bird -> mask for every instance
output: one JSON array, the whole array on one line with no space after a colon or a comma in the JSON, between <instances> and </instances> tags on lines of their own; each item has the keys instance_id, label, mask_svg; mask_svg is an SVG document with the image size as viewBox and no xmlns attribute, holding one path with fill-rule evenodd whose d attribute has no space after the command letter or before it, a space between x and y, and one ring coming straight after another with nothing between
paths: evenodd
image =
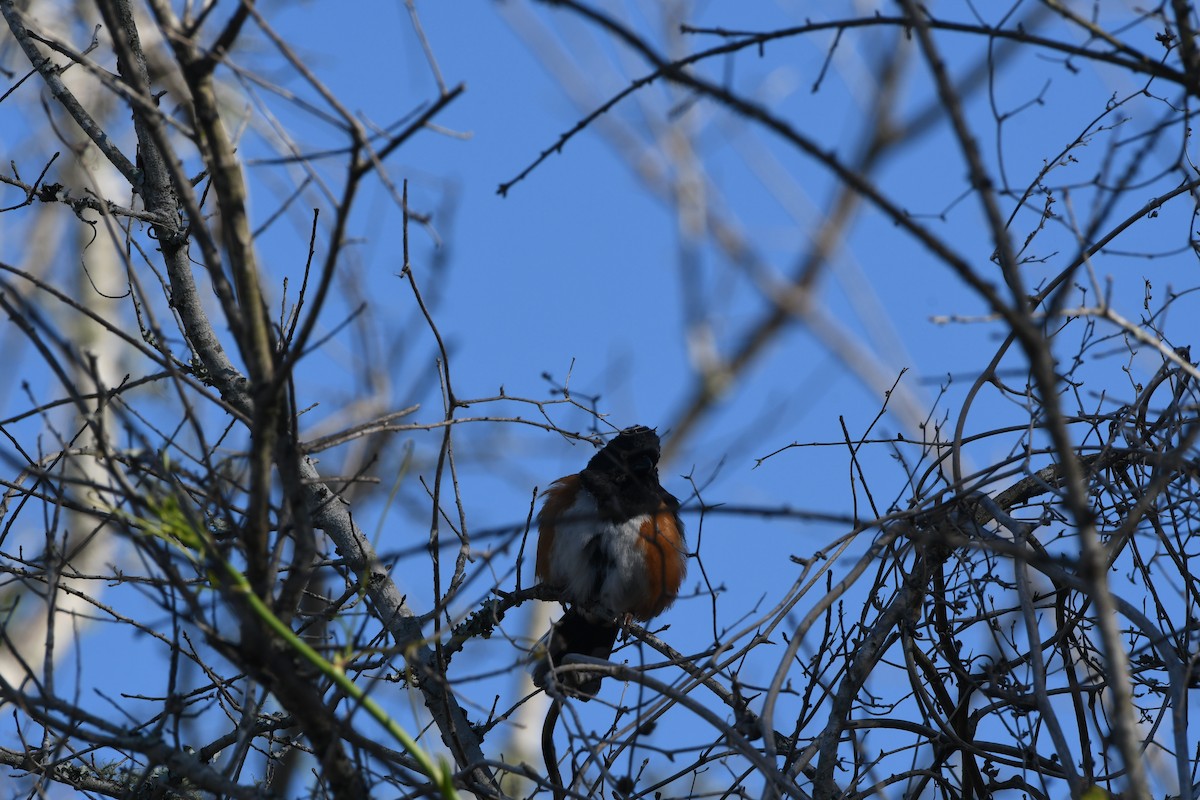
<instances>
[{"instance_id":1,"label":"bird","mask_svg":"<svg viewBox=\"0 0 1200 800\"><path fill-rule=\"evenodd\" d=\"M569 653L605 659L611 655L620 627L631 619L645 622L667 610L677 597L687 569L686 541L677 499L659 484L660 439L653 429L640 425L626 428L600 449L580 472L557 479L543 494L544 502L537 518L538 534L535 574L545 585L556 591L567 608L544 639L532 668L535 686L547 687L552 667L559 667ZM586 703L598 693L601 676L574 670L558 675L558 686Z\"/></svg>"}]
</instances>

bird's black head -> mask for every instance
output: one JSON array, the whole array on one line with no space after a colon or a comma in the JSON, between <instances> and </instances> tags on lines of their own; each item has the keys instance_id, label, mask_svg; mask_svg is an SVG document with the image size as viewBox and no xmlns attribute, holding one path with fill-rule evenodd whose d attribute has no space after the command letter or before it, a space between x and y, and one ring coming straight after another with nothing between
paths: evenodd
<instances>
[{"instance_id":1,"label":"bird's black head","mask_svg":"<svg viewBox=\"0 0 1200 800\"><path fill-rule=\"evenodd\" d=\"M653 513L665 501L674 508L678 502L660 486L657 468L660 455L660 442L655 430L642 426L635 426L623 430L590 460L581 477L585 486L595 495L603 513L613 519L625 519L641 513Z\"/></svg>"},{"instance_id":2,"label":"bird's black head","mask_svg":"<svg viewBox=\"0 0 1200 800\"><path fill-rule=\"evenodd\" d=\"M657 484L657 466L660 455L660 441L655 431L644 426L634 426L623 430L589 461L587 470L609 473L615 480L622 481L630 478L641 481L649 479Z\"/></svg>"}]
</instances>

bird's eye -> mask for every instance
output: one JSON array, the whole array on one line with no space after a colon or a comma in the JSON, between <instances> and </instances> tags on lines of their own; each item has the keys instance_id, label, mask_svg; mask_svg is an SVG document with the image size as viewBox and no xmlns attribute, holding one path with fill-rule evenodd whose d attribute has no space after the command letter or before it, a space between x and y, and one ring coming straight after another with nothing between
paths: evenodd
<instances>
[{"instance_id":1,"label":"bird's eye","mask_svg":"<svg viewBox=\"0 0 1200 800\"><path fill-rule=\"evenodd\" d=\"M655 461L649 454L640 454L631 458L629 462L629 467L632 472L637 473L646 473L652 471L655 466Z\"/></svg>"}]
</instances>

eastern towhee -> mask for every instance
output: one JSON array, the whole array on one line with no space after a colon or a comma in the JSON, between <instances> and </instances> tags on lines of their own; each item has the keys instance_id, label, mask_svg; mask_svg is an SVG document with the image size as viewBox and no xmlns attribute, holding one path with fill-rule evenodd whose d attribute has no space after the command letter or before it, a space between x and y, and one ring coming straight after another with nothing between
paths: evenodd
<instances>
[{"instance_id":1,"label":"eastern towhee","mask_svg":"<svg viewBox=\"0 0 1200 800\"><path fill-rule=\"evenodd\" d=\"M558 479L544 494L545 502L538 516L537 578L560 592L560 600L571 605L549 632L546 648L533 667L534 683L544 688L552 666L560 666L566 654L580 654L605 659L611 655L620 625L630 617L644 622L666 610L675 600L687 568L683 525L678 516L679 501L659 485L657 466L660 454L659 437L649 428L638 426L623 430L591 459L583 471ZM573 672L559 675L559 684L584 701L595 696L602 678Z\"/></svg>"}]
</instances>

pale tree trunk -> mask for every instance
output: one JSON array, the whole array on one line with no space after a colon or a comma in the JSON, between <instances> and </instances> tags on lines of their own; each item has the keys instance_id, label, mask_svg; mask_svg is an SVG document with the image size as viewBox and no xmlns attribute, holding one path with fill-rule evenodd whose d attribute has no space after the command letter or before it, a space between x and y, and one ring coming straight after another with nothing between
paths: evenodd
<instances>
[{"instance_id":1,"label":"pale tree trunk","mask_svg":"<svg viewBox=\"0 0 1200 800\"><path fill-rule=\"evenodd\" d=\"M18 622L7 626L7 646L0 646L0 677L12 684L22 684L31 670L52 690L55 664L68 654L92 615L87 612L104 591L104 567L113 561L117 547L109 526L98 526L95 515L62 509L63 514L50 517L42 539L39 581L31 581L19 599ZM68 453L57 463L55 481L81 489L73 494L100 508L117 506L116 495L108 494L111 478L101 455L112 446L113 414L102 393L119 385L123 376L119 341L99 323L59 305L62 320L53 327L68 332L74 357L61 360L74 393L89 400L64 407L62 417L55 421L61 433L60 441L46 444L46 451L62 449ZM105 321L118 318L128 290L114 221L99 219L94 226L67 223L57 208L49 207L37 217L36 234L27 243L30 260L21 262L24 268L37 272ZM76 147L82 148L82 157L62 159L62 180L67 186L88 187L99 197L121 197L121 184L115 172L85 138L78 135ZM95 84L76 79L71 88L94 109L112 105ZM85 77L80 70L64 73L64 80ZM77 133L68 122L63 127L68 134ZM87 219L94 220L97 214L84 212ZM43 459L45 467L54 461Z\"/></svg>"}]
</instances>

